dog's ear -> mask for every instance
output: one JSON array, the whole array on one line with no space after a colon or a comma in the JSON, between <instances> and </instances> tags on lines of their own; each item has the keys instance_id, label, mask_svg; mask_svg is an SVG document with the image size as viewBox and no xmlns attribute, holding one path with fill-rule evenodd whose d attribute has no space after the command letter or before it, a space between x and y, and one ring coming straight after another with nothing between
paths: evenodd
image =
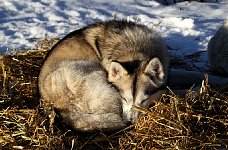
<instances>
[{"instance_id":1,"label":"dog's ear","mask_svg":"<svg viewBox=\"0 0 228 150\"><path fill-rule=\"evenodd\" d=\"M102 59L102 55L100 49L100 47L99 36L103 34L103 28L95 27L94 28L90 28L85 30L84 32L86 33L84 34L85 36L86 41L90 44L95 51L97 55L100 59Z\"/></svg>"},{"instance_id":2,"label":"dog's ear","mask_svg":"<svg viewBox=\"0 0 228 150\"><path fill-rule=\"evenodd\" d=\"M114 82L119 79L123 76L127 75L128 74L127 71L120 63L116 62L111 62L108 74L108 79L110 82Z\"/></svg>"},{"instance_id":3,"label":"dog's ear","mask_svg":"<svg viewBox=\"0 0 228 150\"><path fill-rule=\"evenodd\" d=\"M144 73L150 76L156 77L160 79L162 79L164 76L164 72L163 67L160 61L157 57L153 58L152 58L146 67L144 71Z\"/></svg>"}]
</instances>

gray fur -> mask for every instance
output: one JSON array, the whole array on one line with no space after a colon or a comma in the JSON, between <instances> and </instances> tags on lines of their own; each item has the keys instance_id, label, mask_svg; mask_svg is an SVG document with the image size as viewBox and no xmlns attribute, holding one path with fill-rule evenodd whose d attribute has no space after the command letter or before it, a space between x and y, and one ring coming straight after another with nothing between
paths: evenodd
<instances>
[{"instance_id":1,"label":"gray fur","mask_svg":"<svg viewBox=\"0 0 228 150\"><path fill-rule=\"evenodd\" d=\"M145 26L139 25L131 22L121 21L109 21L107 22L95 24L69 34L53 47L42 67L39 77L39 88L44 107L48 111L50 107L57 110L65 122L78 130L86 131L103 130L111 130L124 127L126 122L130 121L133 122L138 118L137 112L132 109L133 105L145 107L151 103L149 100L145 104L145 100L151 96L146 93L147 88L155 90L166 83L168 72L168 65L169 61L167 47L158 33L149 29ZM129 67L133 71L130 73Z\"/></svg>"},{"instance_id":2,"label":"gray fur","mask_svg":"<svg viewBox=\"0 0 228 150\"><path fill-rule=\"evenodd\" d=\"M228 20L226 20L223 25L223 26L219 28L219 29L216 33L211 39L209 42L208 47L208 59L211 70L217 73L223 74L227 76L228 74Z\"/></svg>"}]
</instances>

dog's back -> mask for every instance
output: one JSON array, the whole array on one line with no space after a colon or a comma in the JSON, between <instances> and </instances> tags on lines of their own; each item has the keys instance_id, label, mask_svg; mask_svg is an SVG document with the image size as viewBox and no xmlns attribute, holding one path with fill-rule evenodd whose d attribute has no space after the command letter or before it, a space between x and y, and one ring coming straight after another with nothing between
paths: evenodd
<instances>
[{"instance_id":1,"label":"dog's back","mask_svg":"<svg viewBox=\"0 0 228 150\"><path fill-rule=\"evenodd\" d=\"M209 65L212 71L216 73L218 73L224 75L228 75L228 20L226 20L223 25L223 26L219 28L219 29L216 33L211 39L209 42L208 47L208 57Z\"/></svg>"}]
</instances>

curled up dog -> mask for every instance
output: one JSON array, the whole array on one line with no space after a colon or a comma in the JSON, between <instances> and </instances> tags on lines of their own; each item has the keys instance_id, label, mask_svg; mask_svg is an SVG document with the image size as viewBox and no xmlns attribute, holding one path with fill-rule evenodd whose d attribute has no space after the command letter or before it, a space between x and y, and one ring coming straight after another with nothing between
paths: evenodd
<instances>
[{"instance_id":1,"label":"curled up dog","mask_svg":"<svg viewBox=\"0 0 228 150\"><path fill-rule=\"evenodd\" d=\"M39 77L39 89L43 106L48 114L53 109L58 113L67 124L80 131L94 131L99 130L108 131L123 128L129 122L134 123L137 118L139 113L133 109L133 106L148 108L151 102L148 98L157 92L162 87L166 84L168 73L169 57L166 45L161 37L156 31L152 30L145 26L131 22L114 20L101 23L94 24L79 30L77 30L69 34L61 40L53 47L43 63Z\"/></svg>"}]
</instances>

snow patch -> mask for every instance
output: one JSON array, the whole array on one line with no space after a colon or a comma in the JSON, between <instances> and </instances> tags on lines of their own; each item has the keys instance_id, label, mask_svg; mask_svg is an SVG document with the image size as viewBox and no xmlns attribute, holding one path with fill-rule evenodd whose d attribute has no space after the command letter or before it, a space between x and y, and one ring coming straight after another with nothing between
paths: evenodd
<instances>
[{"instance_id":1,"label":"snow patch","mask_svg":"<svg viewBox=\"0 0 228 150\"><path fill-rule=\"evenodd\" d=\"M185 28L189 29L194 27L194 20L192 19L186 19L175 17L168 17L170 18L165 18L164 20L165 24L173 26L180 28Z\"/></svg>"}]
</instances>

